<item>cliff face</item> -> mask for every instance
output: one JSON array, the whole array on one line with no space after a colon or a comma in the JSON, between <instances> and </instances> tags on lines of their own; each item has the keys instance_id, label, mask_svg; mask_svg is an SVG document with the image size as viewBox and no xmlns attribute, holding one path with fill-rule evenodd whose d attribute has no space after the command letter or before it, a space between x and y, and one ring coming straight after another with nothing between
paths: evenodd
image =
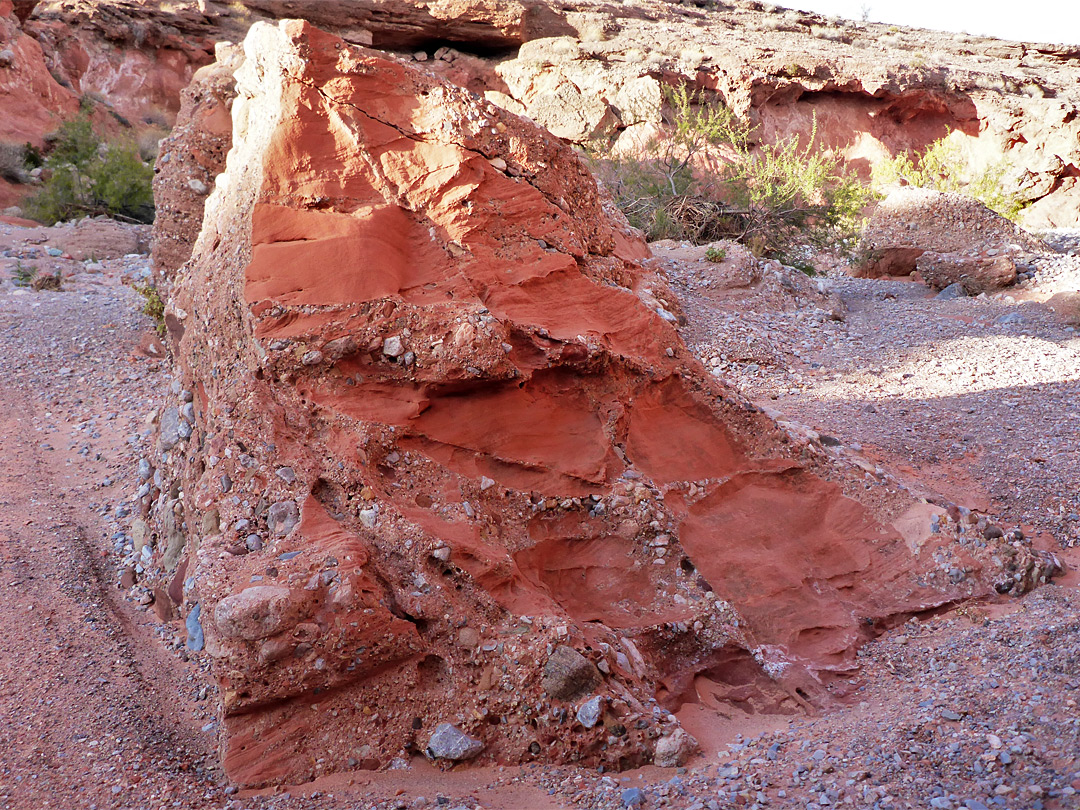
<instances>
[{"instance_id":1,"label":"cliff face","mask_svg":"<svg viewBox=\"0 0 1080 810\"><path fill-rule=\"evenodd\" d=\"M212 61L215 41L242 39L251 23L284 15L305 18L351 42L415 54L426 69L487 96L509 110L525 114L572 142L610 136L658 122L662 85L687 81L716 92L720 99L757 124L765 142L809 131L816 120L818 137L859 171L898 151L923 148L948 133L976 171L1005 159L1010 168L1008 185L1031 204L1023 216L1028 227L1079 225L1080 212L1080 51L1073 49L849 22L748 2L707 10L648 0L617 6L585 0L556 10L543 3L515 0L312 2L182 0L168 6L137 0L99 2L43 0L20 30L11 14L8 39L26 35L42 53L28 56L40 84L30 105L4 105L17 110L19 136L37 140L71 110L71 95L55 85L57 79L76 95L91 93L102 97L134 127L173 122L185 87L196 69ZM0 66L0 102L26 91L6 87Z\"/></svg>"},{"instance_id":2,"label":"cliff face","mask_svg":"<svg viewBox=\"0 0 1080 810\"><path fill-rule=\"evenodd\" d=\"M444 761L470 756L512 764L537 759L624 768L687 746L668 710L694 698L693 679L703 673L762 710L789 712L827 703L853 669L858 643L909 614L996 589L1024 589L1045 573L1030 552L962 546L948 533L919 532L919 506L907 495L830 464L717 382L683 346L665 284L643 264L647 248L608 205L571 149L542 129L400 60L354 47L301 21L252 28L232 110L232 147L166 318L189 396L163 418L165 461L155 507L166 568L194 639L204 637L221 689L223 760L230 778L242 784L301 781L326 771L385 764L404 751L425 750Z\"/></svg>"}]
</instances>

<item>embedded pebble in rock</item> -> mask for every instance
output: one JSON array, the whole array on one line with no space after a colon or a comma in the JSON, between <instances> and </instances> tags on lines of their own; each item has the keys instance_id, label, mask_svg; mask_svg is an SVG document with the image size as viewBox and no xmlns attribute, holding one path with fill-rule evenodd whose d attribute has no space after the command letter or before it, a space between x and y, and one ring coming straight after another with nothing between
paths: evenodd
<instances>
[{"instance_id":1,"label":"embedded pebble in rock","mask_svg":"<svg viewBox=\"0 0 1080 810\"><path fill-rule=\"evenodd\" d=\"M405 350L402 340L400 336L387 337L383 344L382 351L385 356L396 358L402 356Z\"/></svg>"},{"instance_id":2,"label":"embedded pebble in rock","mask_svg":"<svg viewBox=\"0 0 1080 810\"><path fill-rule=\"evenodd\" d=\"M603 696L595 696L588 700L579 707L575 715L577 720L586 728L593 728L599 722L603 705Z\"/></svg>"},{"instance_id":3,"label":"embedded pebble in rock","mask_svg":"<svg viewBox=\"0 0 1080 810\"><path fill-rule=\"evenodd\" d=\"M187 648L194 652L198 652L202 650L204 646L204 635L200 620L201 605L195 604L190 610L186 619L187 641Z\"/></svg>"},{"instance_id":4,"label":"embedded pebble in rock","mask_svg":"<svg viewBox=\"0 0 1080 810\"><path fill-rule=\"evenodd\" d=\"M169 407L162 412L159 429L159 441L160 445L163 450L169 450L176 446L179 442L181 437L181 429L183 424L180 419L180 413L178 408L174 407Z\"/></svg>"},{"instance_id":5,"label":"embedded pebble in rock","mask_svg":"<svg viewBox=\"0 0 1080 810\"><path fill-rule=\"evenodd\" d=\"M545 692L552 697L561 700L568 700L593 689L600 683L600 677L595 667L574 648L564 645L558 645L544 664L542 684Z\"/></svg>"},{"instance_id":6,"label":"embedded pebble in rock","mask_svg":"<svg viewBox=\"0 0 1080 810\"><path fill-rule=\"evenodd\" d=\"M444 723L438 726L427 743L426 754L433 759L446 759L454 761L460 761L470 759L478 755L484 749L484 743L480 740L470 737L452 724Z\"/></svg>"},{"instance_id":7,"label":"embedded pebble in rock","mask_svg":"<svg viewBox=\"0 0 1080 810\"><path fill-rule=\"evenodd\" d=\"M290 533L297 525L300 519L299 511L295 501L278 501L271 505L267 512L267 524L273 535L284 536Z\"/></svg>"},{"instance_id":8,"label":"embedded pebble in rock","mask_svg":"<svg viewBox=\"0 0 1080 810\"><path fill-rule=\"evenodd\" d=\"M214 623L225 638L240 638L248 640L258 640L274 635L286 626L299 612L292 599L290 589L280 586L263 585L249 587L218 602L214 610Z\"/></svg>"}]
</instances>

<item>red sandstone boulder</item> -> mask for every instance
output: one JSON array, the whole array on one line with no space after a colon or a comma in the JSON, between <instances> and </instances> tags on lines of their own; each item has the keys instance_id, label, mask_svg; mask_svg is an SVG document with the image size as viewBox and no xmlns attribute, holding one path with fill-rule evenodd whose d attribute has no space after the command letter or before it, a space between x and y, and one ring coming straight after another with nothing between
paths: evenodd
<instances>
[{"instance_id":1,"label":"red sandstone boulder","mask_svg":"<svg viewBox=\"0 0 1080 810\"><path fill-rule=\"evenodd\" d=\"M674 330L665 283L642 266L647 248L611 209L570 147L523 120L402 62L359 49L296 20L251 29L233 108L233 146L207 208L195 254L179 274L167 319L192 403L181 407L179 436L162 469L180 477L163 504L172 526L184 526L183 601L193 628L196 603L221 692L223 761L230 779L249 785L303 780L359 762L377 768L403 752L427 750L433 732L451 725L483 762L571 761L621 768L651 760L678 761L684 746L654 741L684 738L652 710L655 698L672 711L694 697L698 677L766 710L792 712L829 701L829 687L854 670L856 646L893 619L1015 583L983 550L960 545L949 531L904 538L891 522L912 506L910 497L826 462L817 448L792 442L772 421L708 375ZM1009 565L1032 563L1029 552L1010 549Z\"/></svg>"}]
</instances>

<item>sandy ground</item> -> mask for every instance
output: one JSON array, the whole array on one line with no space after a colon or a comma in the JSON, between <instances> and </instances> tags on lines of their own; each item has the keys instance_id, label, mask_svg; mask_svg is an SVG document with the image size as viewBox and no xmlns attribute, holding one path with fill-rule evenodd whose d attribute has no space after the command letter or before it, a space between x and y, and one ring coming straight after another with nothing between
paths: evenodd
<instances>
[{"instance_id":1,"label":"sandy ground","mask_svg":"<svg viewBox=\"0 0 1080 810\"><path fill-rule=\"evenodd\" d=\"M679 716L702 742L702 754L683 769L604 774L567 768L459 768L447 773L416 759L395 770L343 774L303 786L251 795L234 792L216 767L216 719L203 661L184 652L179 621L162 621L132 592L118 588L123 533L129 528L138 459L151 451L147 417L170 381L137 296L120 282L145 272L145 256L79 262L45 254L47 232L0 227L0 362L0 808L451 808L648 808L793 807L1080 808L1080 600L1075 573L1020 600L964 606L953 612L915 619L863 649L864 668L848 704L823 716L750 716L730 706L688 705ZM939 301L909 282L871 282L836 277L827 281L847 305L843 322L830 320L818 301L782 307L719 304L682 285L691 341L709 365L759 401L838 440L836 452L857 453L903 480L928 479L958 501L982 499L983 507L1062 546L1073 542L1079 471L1076 411L1080 339L1042 310L1001 300ZM67 272L63 291L36 292L11 283L17 261ZM768 342L757 360L723 342ZM1019 324L998 321L1012 310L1023 313ZM1061 553L1079 564L1074 548Z\"/></svg>"}]
</instances>

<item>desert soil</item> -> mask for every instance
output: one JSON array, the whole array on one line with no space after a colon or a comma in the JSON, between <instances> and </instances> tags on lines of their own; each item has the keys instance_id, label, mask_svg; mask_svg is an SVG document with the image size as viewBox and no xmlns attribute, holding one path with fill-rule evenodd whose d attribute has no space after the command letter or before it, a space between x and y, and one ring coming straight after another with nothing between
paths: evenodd
<instances>
[{"instance_id":1,"label":"desert soil","mask_svg":"<svg viewBox=\"0 0 1080 810\"><path fill-rule=\"evenodd\" d=\"M229 788L216 765L216 721L203 660L185 651L183 622L156 615L146 593L120 587L141 458L151 456L156 404L172 382L139 297L126 284L145 276L149 260L140 254L97 262L48 255L52 231L0 224L0 630L0 808L457 808L786 807L1080 808L1080 595L1075 572L1027 596L914 618L863 649L864 668L845 703L820 716L756 717L704 700L679 714L704 750L687 768L606 774L562 768L459 768L446 773L415 757L393 770L340 775L290 789L249 796ZM1005 298L941 301L913 282L856 280L836 273L821 281L847 305L843 320L832 320L814 303L718 303L696 284L697 265L676 266L674 281L689 319L686 336L708 365L756 401L835 440L834 452L854 455L915 488L927 484L953 502L986 510L1076 563L1080 482L1080 336L1039 305L1040 284L1068 284L1078 262L1051 256L1034 279ZM13 283L17 264L64 272L63 290L37 292Z\"/></svg>"}]
</instances>

